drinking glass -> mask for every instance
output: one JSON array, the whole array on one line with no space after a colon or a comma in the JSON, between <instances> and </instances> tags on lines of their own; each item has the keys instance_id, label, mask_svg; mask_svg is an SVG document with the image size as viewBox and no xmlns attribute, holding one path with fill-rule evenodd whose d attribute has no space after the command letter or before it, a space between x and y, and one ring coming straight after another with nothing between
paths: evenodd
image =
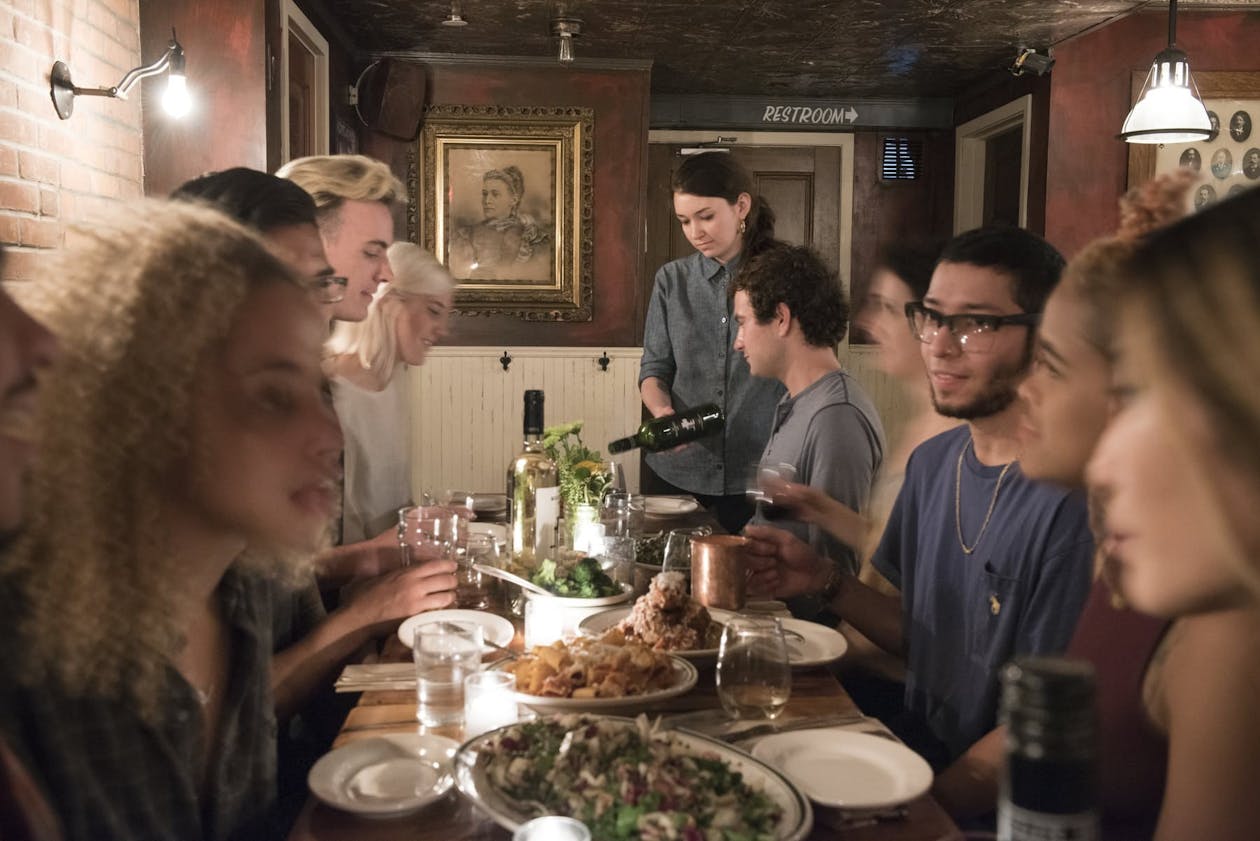
<instances>
[{"instance_id":1,"label":"drinking glass","mask_svg":"<svg viewBox=\"0 0 1260 841\"><path fill-rule=\"evenodd\" d=\"M635 542L633 538L626 536L606 536L601 541L601 546L596 557L601 561L601 565L616 582L623 584L633 583L633 573L635 561Z\"/></svg>"},{"instance_id":2,"label":"drinking glass","mask_svg":"<svg viewBox=\"0 0 1260 841\"><path fill-rule=\"evenodd\" d=\"M469 491L454 489L447 489L442 491L439 498L441 505L467 520L476 519L474 507L475 494Z\"/></svg>"},{"instance_id":3,"label":"drinking glass","mask_svg":"<svg viewBox=\"0 0 1260 841\"><path fill-rule=\"evenodd\" d=\"M711 535L711 529L704 526L698 527L674 529L669 532L666 540L663 558L662 571L679 571L689 578L691 571L691 541L693 537Z\"/></svg>"},{"instance_id":4,"label":"drinking glass","mask_svg":"<svg viewBox=\"0 0 1260 841\"><path fill-rule=\"evenodd\" d=\"M476 533L467 536L463 551L457 558L457 570L456 603L459 608L472 609L484 609L489 606L491 599L491 582L496 581L473 568L474 563L502 569L502 559L497 542L491 535Z\"/></svg>"},{"instance_id":5,"label":"drinking glass","mask_svg":"<svg viewBox=\"0 0 1260 841\"><path fill-rule=\"evenodd\" d=\"M464 680L468 675L480 671L482 654L482 627L477 623L465 621L442 621L418 625L415 630L413 653L417 682L417 718L423 725L432 727L462 723L464 711Z\"/></svg>"},{"instance_id":6,"label":"drinking glass","mask_svg":"<svg viewBox=\"0 0 1260 841\"><path fill-rule=\"evenodd\" d=\"M798 472L794 465L780 462L763 462L756 469L755 476L750 479L746 493L755 503L758 511L765 520L773 521L790 516L791 512L789 508L775 504L774 495L777 489L784 484L794 482Z\"/></svg>"},{"instance_id":7,"label":"drinking glass","mask_svg":"<svg viewBox=\"0 0 1260 841\"><path fill-rule=\"evenodd\" d=\"M436 536L441 533L442 528L433 517L425 516L431 509L426 506L409 506L399 509L398 539L401 553L401 566L410 566L438 558L449 557L450 547Z\"/></svg>"},{"instance_id":8,"label":"drinking glass","mask_svg":"<svg viewBox=\"0 0 1260 841\"><path fill-rule=\"evenodd\" d=\"M728 714L736 718L762 718L773 719L780 714L790 697L791 674L786 641L779 618L735 616L728 620L722 632L716 668L716 687L721 704Z\"/></svg>"},{"instance_id":9,"label":"drinking glass","mask_svg":"<svg viewBox=\"0 0 1260 841\"><path fill-rule=\"evenodd\" d=\"M631 496L627 491L616 489L608 489L601 500L600 518L605 527L605 535L623 537L629 535L631 519Z\"/></svg>"},{"instance_id":10,"label":"drinking glass","mask_svg":"<svg viewBox=\"0 0 1260 841\"><path fill-rule=\"evenodd\" d=\"M609 481L607 485L607 490L626 491L624 469L619 461L607 460L602 463L602 471L609 477Z\"/></svg>"}]
</instances>

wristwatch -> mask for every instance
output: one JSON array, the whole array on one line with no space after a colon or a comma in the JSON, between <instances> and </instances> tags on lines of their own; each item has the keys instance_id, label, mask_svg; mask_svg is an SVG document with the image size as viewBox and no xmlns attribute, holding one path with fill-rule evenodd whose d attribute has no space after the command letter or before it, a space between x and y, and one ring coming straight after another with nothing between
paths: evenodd
<instances>
[{"instance_id":1,"label":"wristwatch","mask_svg":"<svg viewBox=\"0 0 1260 841\"><path fill-rule=\"evenodd\" d=\"M829 574L820 593L825 602L829 604L835 599L844 584L845 574L837 564L831 562Z\"/></svg>"}]
</instances>

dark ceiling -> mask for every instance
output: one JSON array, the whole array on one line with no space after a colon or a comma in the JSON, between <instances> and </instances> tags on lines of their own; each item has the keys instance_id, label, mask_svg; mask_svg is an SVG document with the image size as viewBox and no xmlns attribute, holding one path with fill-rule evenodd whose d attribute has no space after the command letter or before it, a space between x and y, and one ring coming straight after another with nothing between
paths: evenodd
<instances>
[{"instance_id":1,"label":"dark ceiling","mask_svg":"<svg viewBox=\"0 0 1260 841\"><path fill-rule=\"evenodd\" d=\"M583 29L574 46L578 59L651 59L653 94L765 95L822 98L917 98L954 96L1011 63L1020 44L1043 49L1086 30L1139 10L1164 12L1166 2L1134 0L656 0L578 0L564 4L565 14L582 19ZM328 6L362 54L407 51L445 54L550 57L558 52L549 24L559 5L548 0L456 0L466 27L441 26L452 12L452 0L327 0ZM1260 0L1182 0L1178 8L1233 8L1259 4ZM1151 44L1152 57L1162 45Z\"/></svg>"}]
</instances>

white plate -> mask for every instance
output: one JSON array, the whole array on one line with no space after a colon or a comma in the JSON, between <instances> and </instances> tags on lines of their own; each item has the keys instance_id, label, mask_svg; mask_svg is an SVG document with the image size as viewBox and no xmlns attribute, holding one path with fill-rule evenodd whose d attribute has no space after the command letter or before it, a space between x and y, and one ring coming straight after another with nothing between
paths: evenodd
<instances>
[{"instance_id":1,"label":"white plate","mask_svg":"<svg viewBox=\"0 0 1260 841\"><path fill-rule=\"evenodd\" d=\"M484 534L489 536L497 542L501 546L506 544L508 535L506 526L502 524L475 521L468 524L467 528L470 534Z\"/></svg>"},{"instance_id":2,"label":"white plate","mask_svg":"<svg viewBox=\"0 0 1260 841\"><path fill-rule=\"evenodd\" d=\"M509 646L515 635L515 628L509 620L488 612L474 610L452 609L426 612L409 617L400 624L397 633L400 640L408 649L413 646L415 630L419 626L436 622L465 621L477 623L482 627L483 639L501 646ZM486 652L494 651L491 646L482 646Z\"/></svg>"},{"instance_id":3,"label":"white plate","mask_svg":"<svg viewBox=\"0 0 1260 841\"><path fill-rule=\"evenodd\" d=\"M308 786L316 797L330 806L362 816L383 818L401 816L418 810L443 796L453 785L452 761L459 746L454 740L434 735L393 734L353 741L321 757L308 773Z\"/></svg>"},{"instance_id":4,"label":"white plate","mask_svg":"<svg viewBox=\"0 0 1260 841\"><path fill-rule=\"evenodd\" d=\"M647 516L667 516L684 514L696 511L700 505L691 497L666 496L650 496L644 498L644 511Z\"/></svg>"},{"instance_id":5,"label":"white plate","mask_svg":"<svg viewBox=\"0 0 1260 841\"><path fill-rule=\"evenodd\" d=\"M784 630L798 633L803 639L794 638L791 634L785 635L790 663L794 668L808 668L827 664L840 658L847 651L847 640L835 629L809 621L787 617L779 619ZM579 624L579 630L597 636L629 615L632 606L625 606L600 612L584 619ZM669 652L701 665L716 662L718 648L710 649L682 650ZM723 625L737 613L710 607L709 612L712 619Z\"/></svg>"},{"instance_id":6,"label":"white plate","mask_svg":"<svg viewBox=\"0 0 1260 841\"><path fill-rule=\"evenodd\" d=\"M801 841L809 834L813 824L813 809L800 789L776 769L746 753L714 739L688 731L673 731L672 737L690 752L710 758L719 758L740 774L748 785L761 789L784 810L775 834L775 841ZM489 814L496 823L512 832L531 816L516 808L490 784L485 772L488 758L480 753L486 743L498 731L492 731L467 742L460 747L455 759L456 779L460 792ZM604 720L622 722L629 727L637 726L632 719L605 718Z\"/></svg>"},{"instance_id":7,"label":"white plate","mask_svg":"<svg viewBox=\"0 0 1260 841\"><path fill-rule=\"evenodd\" d=\"M904 745L870 734L833 729L816 729L777 734L764 738L755 745L751 754L786 774L813 800L822 805L846 809L881 809L903 804L924 794L931 786L933 774L927 762Z\"/></svg>"},{"instance_id":8,"label":"white plate","mask_svg":"<svg viewBox=\"0 0 1260 841\"><path fill-rule=\"evenodd\" d=\"M802 639L795 638L791 633L785 634L790 663L795 668L806 668L824 665L839 659L847 650L847 641L841 633L833 628L818 623L791 617L781 617L780 621L785 632L796 632ZM710 609L711 616L716 620L724 623L736 613L717 609Z\"/></svg>"},{"instance_id":9,"label":"white plate","mask_svg":"<svg viewBox=\"0 0 1260 841\"><path fill-rule=\"evenodd\" d=\"M681 695L692 689L698 680L697 668L682 657L671 656L674 673L674 680L669 687L637 695L609 698L542 697L518 691L514 695L518 703L540 712L549 713L589 712L596 713L623 713L638 712L657 702ZM507 665L504 660L487 667L499 671Z\"/></svg>"},{"instance_id":10,"label":"white plate","mask_svg":"<svg viewBox=\"0 0 1260 841\"><path fill-rule=\"evenodd\" d=\"M579 630L586 634L597 637L626 618L632 610L632 606L621 606L608 609L584 618L579 624ZM716 662L718 648L708 648L704 649L690 649L676 650L669 652L698 665L711 665Z\"/></svg>"}]
</instances>

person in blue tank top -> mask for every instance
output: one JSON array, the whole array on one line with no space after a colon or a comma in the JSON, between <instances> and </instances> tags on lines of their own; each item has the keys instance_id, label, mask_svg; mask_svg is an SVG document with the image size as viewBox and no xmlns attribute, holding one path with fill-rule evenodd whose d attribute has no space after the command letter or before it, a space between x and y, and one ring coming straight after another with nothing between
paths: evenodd
<instances>
[{"instance_id":1,"label":"person in blue tank top","mask_svg":"<svg viewBox=\"0 0 1260 841\"><path fill-rule=\"evenodd\" d=\"M872 563L901 593L886 597L822 560L806 544L780 530L750 526L745 533L755 538L752 587L781 596L820 591L836 612L886 650L906 658L905 713L889 723L908 744L927 758L938 772L936 789L995 785L1003 746L995 732L999 668L1014 655L1064 651L1090 588L1092 543L1083 495L1031 481L1020 472L1016 390L1031 364L1035 325L1064 265L1061 256L1040 237L1015 228L984 228L958 235L945 247L924 300L906 306L910 329L921 342L934 408L966 423L926 441L911 454L902 489Z\"/></svg>"}]
</instances>

